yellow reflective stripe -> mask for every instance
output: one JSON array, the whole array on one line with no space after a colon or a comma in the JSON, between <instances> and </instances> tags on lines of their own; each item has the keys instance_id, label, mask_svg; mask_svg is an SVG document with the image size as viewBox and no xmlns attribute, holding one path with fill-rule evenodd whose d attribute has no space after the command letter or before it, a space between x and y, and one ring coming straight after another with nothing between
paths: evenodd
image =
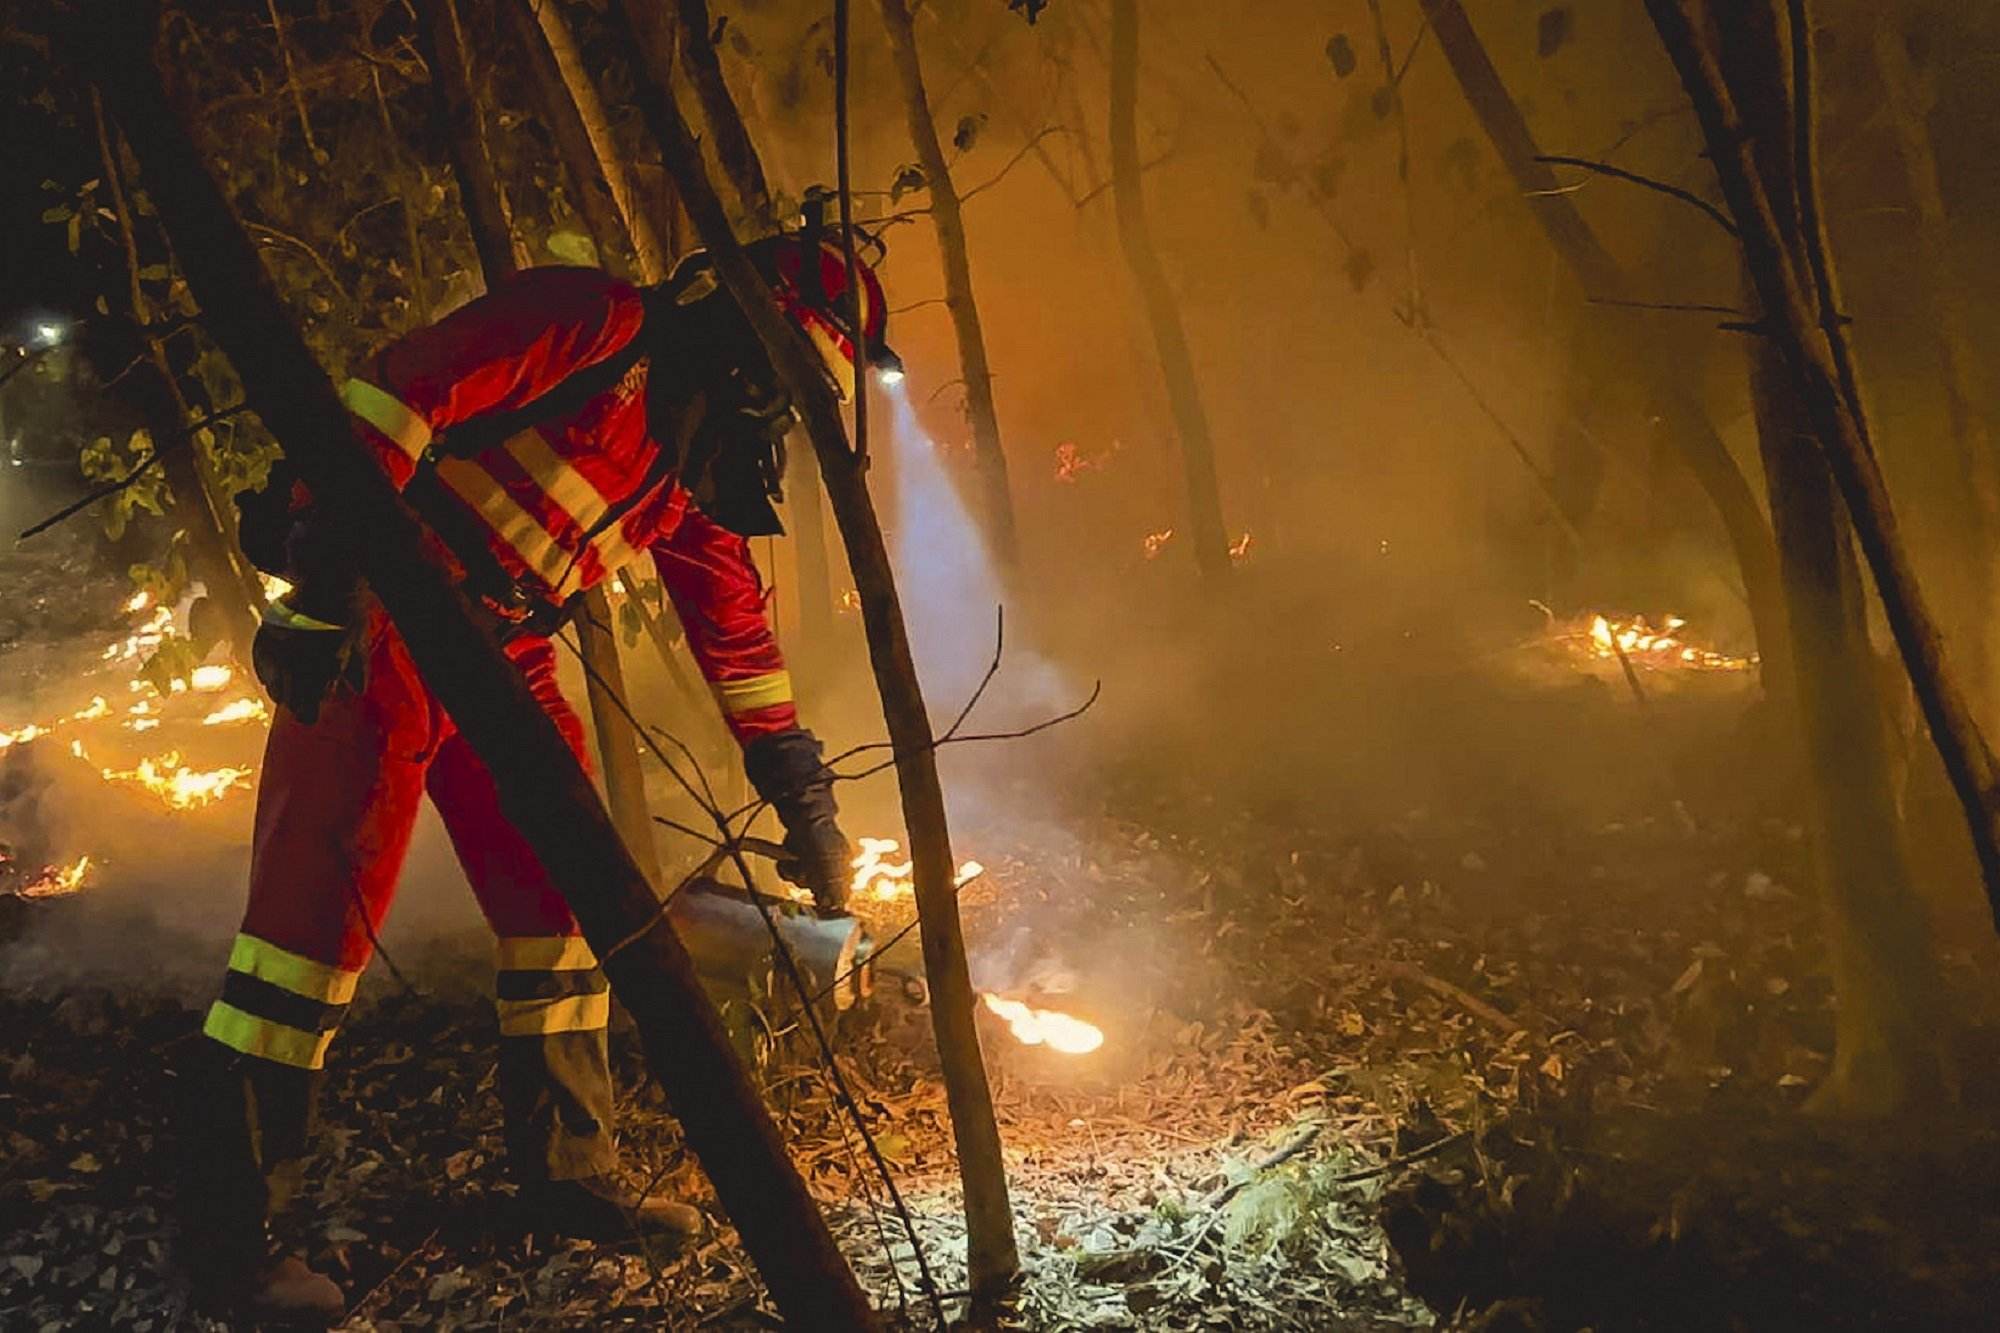
<instances>
[{"instance_id":1,"label":"yellow reflective stripe","mask_svg":"<svg viewBox=\"0 0 2000 1333\"><path fill-rule=\"evenodd\" d=\"M587 531L603 513L608 505L600 492L582 473L559 457L538 432L529 429L511 438L503 445L546 495L575 522L580 530Z\"/></svg>"},{"instance_id":2,"label":"yellow reflective stripe","mask_svg":"<svg viewBox=\"0 0 2000 1333\"><path fill-rule=\"evenodd\" d=\"M570 563L568 555L538 520L514 500L491 474L468 460L447 458L439 461L436 474L448 487L477 512L498 537L513 549L523 563L553 588L563 578Z\"/></svg>"},{"instance_id":3,"label":"yellow reflective stripe","mask_svg":"<svg viewBox=\"0 0 2000 1333\"><path fill-rule=\"evenodd\" d=\"M587 942L579 935L545 937L502 937L498 939L498 969L505 971L563 971L587 969L597 966L597 961Z\"/></svg>"},{"instance_id":4,"label":"yellow reflective stripe","mask_svg":"<svg viewBox=\"0 0 2000 1333\"><path fill-rule=\"evenodd\" d=\"M781 670L741 679L711 682L711 688L724 712L732 716L792 701L794 697L789 671Z\"/></svg>"},{"instance_id":5,"label":"yellow reflective stripe","mask_svg":"<svg viewBox=\"0 0 2000 1333\"><path fill-rule=\"evenodd\" d=\"M266 623L300 631L342 631L346 626L324 621L295 610L283 601L279 600L266 604L261 611L261 619Z\"/></svg>"},{"instance_id":6,"label":"yellow reflective stripe","mask_svg":"<svg viewBox=\"0 0 2000 1333\"><path fill-rule=\"evenodd\" d=\"M597 1030L607 1027L610 1011L610 996L608 992L546 999L514 1001L496 1000L501 1035L507 1037L538 1036L564 1032Z\"/></svg>"},{"instance_id":7,"label":"yellow reflective stripe","mask_svg":"<svg viewBox=\"0 0 2000 1333\"><path fill-rule=\"evenodd\" d=\"M530 429L508 440L504 447L550 499L568 516L580 532L587 532L599 522L609 505L600 491L584 474L560 457L539 432ZM637 561L638 555L624 537L622 523L614 523L592 540L591 546L606 573Z\"/></svg>"},{"instance_id":8,"label":"yellow reflective stripe","mask_svg":"<svg viewBox=\"0 0 2000 1333\"><path fill-rule=\"evenodd\" d=\"M347 409L393 441L412 459L418 458L432 440L432 432L428 423L408 405L377 386L358 379L350 379L343 385L340 396Z\"/></svg>"},{"instance_id":9,"label":"yellow reflective stripe","mask_svg":"<svg viewBox=\"0 0 2000 1333\"><path fill-rule=\"evenodd\" d=\"M353 997L361 973L336 967L292 953L251 935L239 934L235 939L228 962L229 970L259 978L291 993L328 1004L347 1004Z\"/></svg>"},{"instance_id":10,"label":"yellow reflective stripe","mask_svg":"<svg viewBox=\"0 0 2000 1333\"><path fill-rule=\"evenodd\" d=\"M334 1035L332 1031L314 1033L272 1022L219 1000L212 1004L203 1027L205 1035L241 1053L304 1069L319 1069Z\"/></svg>"}]
</instances>

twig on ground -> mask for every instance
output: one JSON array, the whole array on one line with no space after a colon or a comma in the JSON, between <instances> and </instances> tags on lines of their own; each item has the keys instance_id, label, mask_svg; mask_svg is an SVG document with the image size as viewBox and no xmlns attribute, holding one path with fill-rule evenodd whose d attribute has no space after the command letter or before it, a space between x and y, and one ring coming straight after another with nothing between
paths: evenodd
<instances>
[{"instance_id":1,"label":"twig on ground","mask_svg":"<svg viewBox=\"0 0 2000 1333\"><path fill-rule=\"evenodd\" d=\"M1411 982L1455 1003L1476 1019L1510 1036L1526 1030L1523 1025L1463 988L1437 977L1413 963L1401 960L1381 959L1374 962L1375 967L1389 977Z\"/></svg>"}]
</instances>

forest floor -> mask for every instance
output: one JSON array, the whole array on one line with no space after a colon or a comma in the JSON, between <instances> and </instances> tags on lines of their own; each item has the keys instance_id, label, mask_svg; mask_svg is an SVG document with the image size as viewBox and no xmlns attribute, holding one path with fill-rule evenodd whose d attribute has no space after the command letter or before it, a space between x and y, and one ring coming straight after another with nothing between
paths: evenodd
<instances>
[{"instance_id":1,"label":"forest floor","mask_svg":"<svg viewBox=\"0 0 2000 1333\"><path fill-rule=\"evenodd\" d=\"M1739 792L1741 759L1726 750L1744 691L1707 689L1637 707L1612 679L1550 677L1548 663L1501 686L1487 667L1405 686L1435 723L1429 752L1397 751L1420 778L1377 776L1372 800L1314 779L1301 752L1190 756L1182 736L1095 766L1089 797L960 820L959 849L988 867L963 893L977 982L1099 1023L1107 1041L1084 1057L1021 1045L982 1013L1026 1273L1012 1320L1023 1328L1958 1328L1980 1326L2000 1299L2000 1138L1993 1130L2000 1004L1991 931L1941 907L1938 934L1962 1035L1963 1111L1843 1127L1800 1110L1829 1067L1832 1004L1799 829ZM310 1206L287 1213L281 1228L351 1291L353 1328L772 1327L775 1321L726 1226L676 1254L497 1238L483 1224L505 1205L484 937L469 927L393 949L401 979L374 968L332 1058ZM198 1033L203 994L184 979L219 957L225 935L195 939L158 902L115 895L116 860L80 894L31 900L0 895L0 1327L210 1329L170 1271L165 1116L176 1054ZM873 999L841 1019L840 1061L895 1176L948 1311L963 1313L964 1251L942 1090L907 946L889 953ZM929 1306L902 1222L863 1168L812 1050L794 1035L767 1051L760 1075L803 1170L870 1291L921 1328ZM716 1209L627 1033L616 1034L623 1137L632 1178ZM1598 762L1616 789L1572 800L1495 767L1494 753L1533 750L1535 766ZM255 755L256 727L205 737L204 764ZM1338 766L1381 762L1358 728ZM150 816L141 837L168 837L194 815ZM910 909L890 903L871 924L884 936ZM1405 780L1437 799L1403 802Z\"/></svg>"}]
</instances>

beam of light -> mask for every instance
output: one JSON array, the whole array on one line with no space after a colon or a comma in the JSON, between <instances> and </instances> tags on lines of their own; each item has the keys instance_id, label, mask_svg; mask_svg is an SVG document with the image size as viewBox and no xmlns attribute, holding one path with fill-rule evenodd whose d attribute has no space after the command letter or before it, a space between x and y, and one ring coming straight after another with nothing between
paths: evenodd
<instances>
[{"instance_id":1,"label":"beam of light","mask_svg":"<svg viewBox=\"0 0 2000 1333\"><path fill-rule=\"evenodd\" d=\"M1004 604L1007 594L979 526L937 447L918 420L906 383L887 388L889 441L894 467L890 530L892 560L923 687L937 709L954 708L977 687L992 657L996 609ZM1009 633L1003 669L982 701L981 713L1049 713L1068 706L1074 694L1054 668Z\"/></svg>"}]
</instances>

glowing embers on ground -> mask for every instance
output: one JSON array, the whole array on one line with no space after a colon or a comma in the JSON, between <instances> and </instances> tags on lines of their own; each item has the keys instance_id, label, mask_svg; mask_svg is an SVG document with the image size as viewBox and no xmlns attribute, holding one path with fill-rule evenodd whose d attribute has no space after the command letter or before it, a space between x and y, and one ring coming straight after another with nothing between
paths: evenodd
<instances>
[{"instance_id":1,"label":"glowing embers on ground","mask_svg":"<svg viewBox=\"0 0 2000 1333\"><path fill-rule=\"evenodd\" d=\"M1643 615L1618 621L1602 614L1590 615L1586 649L1595 658L1616 660L1621 656L1633 664L1659 669L1736 672L1754 669L1758 663L1756 656L1736 656L1690 644L1682 632L1687 623L1681 616L1668 615L1659 628L1654 628Z\"/></svg>"},{"instance_id":2,"label":"glowing embers on ground","mask_svg":"<svg viewBox=\"0 0 2000 1333\"><path fill-rule=\"evenodd\" d=\"M1007 1022L1011 1034L1026 1046L1044 1045L1062 1054L1079 1055L1092 1053L1104 1043L1104 1032L1095 1025L1061 1012L1042 1009L988 992L981 992L981 998L986 1008Z\"/></svg>"},{"instance_id":3,"label":"glowing embers on ground","mask_svg":"<svg viewBox=\"0 0 2000 1333\"><path fill-rule=\"evenodd\" d=\"M143 758L129 770L99 765L99 772L104 781L138 786L156 796L172 809L185 810L204 807L220 799L232 790L246 788L253 770L246 767L225 766L206 770L194 769L185 764L179 751L171 750L159 756ZM71 751L76 758L91 762L82 741L72 741Z\"/></svg>"},{"instance_id":4,"label":"glowing embers on ground","mask_svg":"<svg viewBox=\"0 0 2000 1333\"><path fill-rule=\"evenodd\" d=\"M252 696L246 696L229 702L208 713L202 720L203 726L216 726L248 721L264 721L270 718L269 708L263 700Z\"/></svg>"},{"instance_id":5,"label":"glowing embers on ground","mask_svg":"<svg viewBox=\"0 0 2000 1333\"><path fill-rule=\"evenodd\" d=\"M82 887L92 867L92 858L85 854L66 866L49 866L33 879L20 886L15 892L22 898L48 898L65 896L78 892Z\"/></svg>"},{"instance_id":6,"label":"glowing embers on ground","mask_svg":"<svg viewBox=\"0 0 2000 1333\"><path fill-rule=\"evenodd\" d=\"M174 610L170 605L152 606L152 614L126 637L107 646L101 654L101 660L108 662L125 662L132 661L160 647L172 629L174 622ZM140 593L126 604L127 610L135 612L146 609L148 594Z\"/></svg>"}]
</instances>

